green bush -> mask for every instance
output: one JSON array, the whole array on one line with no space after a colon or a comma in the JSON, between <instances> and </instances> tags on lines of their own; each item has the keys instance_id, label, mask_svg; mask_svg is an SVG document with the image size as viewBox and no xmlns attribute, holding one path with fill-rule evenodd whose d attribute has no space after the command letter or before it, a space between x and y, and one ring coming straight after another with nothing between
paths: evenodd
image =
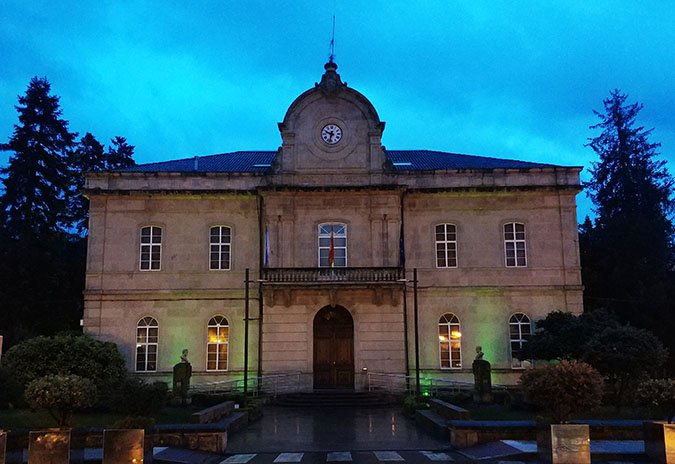
<instances>
[{"instance_id":1,"label":"green bush","mask_svg":"<svg viewBox=\"0 0 675 464\"><path fill-rule=\"evenodd\" d=\"M125 360L114 343L98 341L89 336L83 335L58 335L53 337L39 336L20 343L9 349L2 358L2 365L24 386L32 381L48 375L75 375L92 380L100 391L105 391L113 387L126 376Z\"/></svg>"},{"instance_id":2,"label":"green bush","mask_svg":"<svg viewBox=\"0 0 675 464\"><path fill-rule=\"evenodd\" d=\"M10 371L6 368L0 366L0 409L14 408L22 406L22 397L24 388Z\"/></svg>"},{"instance_id":3,"label":"green bush","mask_svg":"<svg viewBox=\"0 0 675 464\"><path fill-rule=\"evenodd\" d=\"M414 395L410 395L405 397L403 404L403 409L404 413L408 416L414 416L416 410L423 409L428 409L429 405L422 399Z\"/></svg>"},{"instance_id":4,"label":"green bush","mask_svg":"<svg viewBox=\"0 0 675 464\"><path fill-rule=\"evenodd\" d=\"M72 414L75 410L91 406L96 398L96 386L91 380L75 375L49 375L40 379L33 380L26 386L25 397L31 407L36 409L45 408L56 421L58 426L62 427L70 425Z\"/></svg>"},{"instance_id":5,"label":"green bush","mask_svg":"<svg viewBox=\"0 0 675 464\"><path fill-rule=\"evenodd\" d=\"M601 403L603 378L594 368L587 364L574 361L562 361L558 364L550 364L534 369L523 372L520 379L520 384L529 399L544 409L556 423L568 423L574 413L594 408Z\"/></svg>"},{"instance_id":6,"label":"green bush","mask_svg":"<svg viewBox=\"0 0 675 464\"><path fill-rule=\"evenodd\" d=\"M636 398L640 403L655 406L668 421L668 423L672 423L675 413L675 379L650 379L640 384L638 388Z\"/></svg>"},{"instance_id":7,"label":"green bush","mask_svg":"<svg viewBox=\"0 0 675 464\"><path fill-rule=\"evenodd\" d=\"M153 417L165 407L168 397L168 385L164 382L145 383L142 379L131 377L124 380L115 391L110 393L109 402L114 411L131 416L142 416Z\"/></svg>"}]
</instances>

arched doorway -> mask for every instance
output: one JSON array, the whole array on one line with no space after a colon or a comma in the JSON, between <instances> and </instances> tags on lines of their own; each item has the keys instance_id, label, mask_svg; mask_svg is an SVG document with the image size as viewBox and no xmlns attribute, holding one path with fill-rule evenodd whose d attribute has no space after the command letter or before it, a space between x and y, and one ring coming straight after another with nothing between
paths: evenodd
<instances>
[{"instance_id":1,"label":"arched doorway","mask_svg":"<svg viewBox=\"0 0 675 464\"><path fill-rule=\"evenodd\" d=\"M332 307L326 306L317 313L314 319L314 389L354 389L354 326L352 317L348 310L340 306Z\"/></svg>"}]
</instances>

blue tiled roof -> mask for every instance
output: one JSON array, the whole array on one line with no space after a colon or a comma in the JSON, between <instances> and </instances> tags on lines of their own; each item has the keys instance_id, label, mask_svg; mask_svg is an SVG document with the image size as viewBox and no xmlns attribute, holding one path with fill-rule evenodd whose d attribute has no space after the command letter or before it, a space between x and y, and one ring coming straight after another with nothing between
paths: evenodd
<instances>
[{"instance_id":1,"label":"blue tiled roof","mask_svg":"<svg viewBox=\"0 0 675 464\"><path fill-rule=\"evenodd\" d=\"M478 169L526 169L533 168L554 167L554 165L459 154L426 150L387 150L386 155L396 171L445 170ZM276 158L277 151L239 151L237 152L195 157L178 160L136 165L119 171L123 172L236 172L263 173L267 171Z\"/></svg>"},{"instance_id":2,"label":"blue tiled roof","mask_svg":"<svg viewBox=\"0 0 675 464\"><path fill-rule=\"evenodd\" d=\"M250 172L263 172L267 171L277 155L277 151L239 151L237 152L227 153L205 156L201 156L171 161L143 164L137 165L119 170L122 172Z\"/></svg>"},{"instance_id":3,"label":"blue tiled roof","mask_svg":"<svg viewBox=\"0 0 675 464\"><path fill-rule=\"evenodd\" d=\"M555 165L528 162L516 160L512 160L435 151L425 150L386 150L387 158L392 162L395 170L400 171L411 170L415 171L422 170L450 170L473 169L522 169L552 167Z\"/></svg>"}]
</instances>

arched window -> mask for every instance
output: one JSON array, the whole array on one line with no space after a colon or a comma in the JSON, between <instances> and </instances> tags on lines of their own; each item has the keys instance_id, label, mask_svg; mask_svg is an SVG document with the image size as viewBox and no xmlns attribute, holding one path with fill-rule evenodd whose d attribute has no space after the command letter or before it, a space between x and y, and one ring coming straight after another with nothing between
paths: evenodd
<instances>
[{"instance_id":1,"label":"arched window","mask_svg":"<svg viewBox=\"0 0 675 464\"><path fill-rule=\"evenodd\" d=\"M453 224L438 224L435 228L436 263L437 268L442 268L457 267L457 245L456 226Z\"/></svg>"},{"instance_id":2,"label":"arched window","mask_svg":"<svg viewBox=\"0 0 675 464\"><path fill-rule=\"evenodd\" d=\"M136 372L153 372L157 370L158 333L158 323L156 319L152 317L144 317L138 321L136 332Z\"/></svg>"},{"instance_id":3,"label":"arched window","mask_svg":"<svg viewBox=\"0 0 675 464\"><path fill-rule=\"evenodd\" d=\"M504 237L505 263L507 267L527 267L526 248L525 224L521 223L508 223L504 225Z\"/></svg>"},{"instance_id":4,"label":"arched window","mask_svg":"<svg viewBox=\"0 0 675 464\"><path fill-rule=\"evenodd\" d=\"M211 318L208 323L207 344L207 371L222 371L227 370L228 366L229 327L227 319L221 315L216 315Z\"/></svg>"},{"instance_id":5,"label":"arched window","mask_svg":"<svg viewBox=\"0 0 675 464\"><path fill-rule=\"evenodd\" d=\"M346 267L347 263L347 228L346 224L340 223L324 223L318 225L318 257L319 267Z\"/></svg>"},{"instance_id":6,"label":"arched window","mask_svg":"<svg viewBox=\"0 0 675 464\"><path fill-rule=\"evenodd\" d=\"M448 368L461 368L461 332L459 319L454 313L447 313L440 317L438 326L439 334L440 367L443 369Z\"/></svg>"},{"instance_id":7,"label":"arched window","mask_svg":"<svg viewBox=\"0 0 675 464\"><path fill-rule=\"evenodd\" d=\"M227 226L214 226L210 228L210 270L230 270L231 248L231 228Z\"/></svg>"},{"instance_id":8,"label":"arched window","mask_svg":"<svg viewBox=\"0 0 675 464\"><path fill-rule=\"evenodd\" d=\"M523 345L531 335L531 322L529 317L523 313L514 313L509 320L509 330L511 357L511 367L518 368L522 367L522 359L519 359L519 354Z\"/></svg>"},{"instance_id":9,"label":"arched window","mask_svg":"<svg viewBox=\"0 0 675 464\"><path fill-rule=\"evenodd\" d=\"M140 231L140 260L139 269L142 271L159 271L161 266L162 231L162 228L157 226L143 226Z\"/></svg>"}]
</instances>

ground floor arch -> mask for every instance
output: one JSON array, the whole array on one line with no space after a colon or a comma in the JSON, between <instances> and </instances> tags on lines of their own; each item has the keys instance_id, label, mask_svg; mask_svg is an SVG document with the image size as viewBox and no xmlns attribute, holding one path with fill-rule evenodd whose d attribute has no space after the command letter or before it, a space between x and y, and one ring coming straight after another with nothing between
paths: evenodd
<instances>
[{"instance_id":1,"label":"ground floor arch","mask_svg":"<svg viewBox=\"0 0 675 464\"><path fill-rule=\"evenodd\" d=\"M313 325L313 381L315 389L354 389L354 321L349 311L341 306L326 306L315 314Z\"/></svg>"}]
</instances>

